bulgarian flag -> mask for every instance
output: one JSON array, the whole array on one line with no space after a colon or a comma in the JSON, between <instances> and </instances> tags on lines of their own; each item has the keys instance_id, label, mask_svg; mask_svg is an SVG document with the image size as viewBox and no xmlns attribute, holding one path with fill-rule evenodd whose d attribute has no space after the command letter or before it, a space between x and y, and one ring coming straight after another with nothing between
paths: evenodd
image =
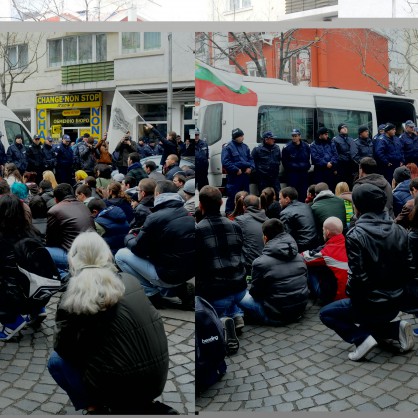
<instances>
[{"instance_id":1,"label":"bulgarian flag","mask_svg":"<svg viewBox=\"0 0 418 418\"><path fill-rule=\"evenodd\" d=\"M258 100L255 92L243 86L242 82L243 76L235 73L231 73L211 67L201 62L196 62L195 69L195 93L197 97L210 101L222 101L243 106L256 106Z\"/></svg>"}]
</instances>

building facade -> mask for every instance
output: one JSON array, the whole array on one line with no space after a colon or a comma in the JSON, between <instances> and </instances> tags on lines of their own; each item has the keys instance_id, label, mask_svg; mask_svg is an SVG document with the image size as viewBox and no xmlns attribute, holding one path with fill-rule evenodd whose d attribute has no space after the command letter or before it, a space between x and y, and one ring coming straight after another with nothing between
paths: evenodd
<instances>
[{"instance_id":1,"label":"building facade","mask_svg":"<svg viewBox=\"0 0 418 418\"><path fill-rule=\"evenodd\" d=\"M41 137L50 136L57 138L65 133L70 135L73 139L87 132L99 137L108 127L114 91L118 90L137 111L143 119L139 118L136 135L143 136L145 122L154 123L162 133L167 132L167 94L169 74L169 48L168 33L152 32L141 33L137 32L103 33L55 33L51 34L31 33L32 38L41 37L37 51L37 62L25 63L25 58L30 59L31 44L27 46L28 54L18 54L20 62L16 62L17 67L27 65L27 72L37 66L37 71L23 83L15 83L7 104L24 122L32 134L39 133ZM172 128L183 137L189 136L189 130L194 128L193 112L194 96L194 33L181 33L172 34L172 86L173 90L172 109ZM17 46L24 52L24 47L16 39ZM24 33L19 35L29 43ZM16 47L11 45L10 50Z\"/></svg>"}]
</instances>

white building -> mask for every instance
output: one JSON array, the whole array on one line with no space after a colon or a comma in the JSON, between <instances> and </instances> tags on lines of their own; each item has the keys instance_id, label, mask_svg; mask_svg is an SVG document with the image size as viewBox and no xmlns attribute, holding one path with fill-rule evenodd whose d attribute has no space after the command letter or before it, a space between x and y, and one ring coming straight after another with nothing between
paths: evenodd
<instances>
[{"instance_id":1,"label":"white building","mask_svg":"<svg viewBox=\"0 0 418 418\"><path fill-rule=\"evenodd\" d=\"M49 135L57 138L65 132L74 138L87 131L98 137L108 128L111 106L115 89L119 91L146 121L157 125L161 132L167 131L167 93L169 73L168 56L169 49L168 34L156 32L141 33L137 32L119 33L53 33L45 35L38 33L30 34L32 40L25 38L26 34L20 33L15 45L9 46L9 57L20 57L17 66L23 66L31 61L31 44L38 36L43 36L42 41L37 49L39 70L23 83L13 85L13 92L7 104L25 123L33 134L38 133L43 137ZM194 128L193 112L194 100L194 33L181 32L172 34L173 55L172 66L173 100L172 105L172 128L183 137L188 136L189 130ZM138 135L143 135L143 121L139 121ZM36 64L32 63L27 66L27 72L34 68Z\"/></svg>"}]
</instances>

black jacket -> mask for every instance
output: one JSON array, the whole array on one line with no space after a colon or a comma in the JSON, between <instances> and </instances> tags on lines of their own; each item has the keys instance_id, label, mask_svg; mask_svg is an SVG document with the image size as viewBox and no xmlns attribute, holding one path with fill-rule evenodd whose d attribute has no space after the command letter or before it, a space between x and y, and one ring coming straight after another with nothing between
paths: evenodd
<instances>
[{"instance_id":1,"label":"black jacket","mask_svg":"<svg viewBox=\"0 0 418 418\"><path fill-rule=\"evenodd\" d=\"M27 151L26 147L22 144L17 144L16 142L9 146L7 150L7 162L9 162L14 163L22 175L27 168Z\"/></svg>"},{"instance_id":2,"label":"black jacket","mask_svg":"<svg viewBox=\"0 0 418 418\"><path fill-rule=\"evenodd\" d=\"M154 195L148 195L141 199L141 200L134 210L134 219L130 223L130 228L141 228L144 223L148 215L151 214L151 210L154 206Z\"/></svg>"},{"instance_id":3,"label":"black jacket","mask_svg":"<svg viewBox=\"0 0 418 418\"><path fill-rule=\"evenodd\" d=\"M364 312L378 313L397 309L401 300L404 285L414 276L415 270L412 259L412 254L408 244L408 238L407 231L402 227L394 223L385 210L382 214L367 213L360 216L355 225L346 235L346 246L348 259L349 273L346 291L352 301L353 307Z\"/></svg>"},{"instance_id":4,"label":"black jacket","mask_svg":"<svg viewBox=\"0 0 418 418\"><path fill-rule=\"evenodd\" d=\"M57 332L54 343L55 350L63 359L73 363L76 367L82 370L83 380L87 387L88 392L108 406L119 406L127 403L131 404L154 399L162 393L167 379L169 358L167 341L162 320L158 311L151 305L137 279L122 272L121 278L125 286L125 293L121 300L111 308L93 315L82 315L70 314L59 307L56 316Z\"/></svg>"},{"instance_id":5,"label":"black jacket","mask_svg":"<svg viewBox=\"0 0 418 418\"><path fill-rule=\"evenodd\" d=\"M283 232L271 240L266 243L261 256L254 260L252 272L252 283L250 293L254 299L262 302L268 316L273 319L279 319L281 315L299 316L305 309L308 299L307 274L307 268L302 257L298 253L298 248L294 239L287 233Z\"/></svg>"},{"instance_id":6,"label":"black jacket","mask_svg":"<svg viewBox=\"0 0 418 418\"><path fill-rule=\"evenodd\" d=\"M44 154L42 151L42 146L39 144L32 143L32 144L28 146L26 155L27 161L28 162L27 169L28 171L32 171L39 172L45 170L45 161Z\"/></svg>"},{"instance_id":7,"label":"black jacket","mask_svg":"<svg viewBox=\"0 0 418 418\"><path fill-rule=\"evenodd\" d=\"M165 201L156 204L152 210L152 214L148 215L137 237L130 235L126 237L125 242L126 246L136 255L142 258L148 258L151 263L155 266L158 277L167 284L181 284L195 276L195 224L194 217L190 215L184 207L180 196L176 194L178 199L167 196Z\"/></svg>"}]
</instances>

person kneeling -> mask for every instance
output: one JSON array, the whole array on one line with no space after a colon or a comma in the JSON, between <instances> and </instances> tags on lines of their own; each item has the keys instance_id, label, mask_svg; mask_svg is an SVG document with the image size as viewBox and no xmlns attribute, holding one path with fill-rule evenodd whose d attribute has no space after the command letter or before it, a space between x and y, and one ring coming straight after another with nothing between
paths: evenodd
<instances>
[{"instance_id":1,"label":"person kneeling","mask_svg":"<svg viewBox=\"0 0 418 418\"><path fill-rule=\"evenodd\" d=\"M239 304L246 314L256 321L266 325L278 326L300 319L306 307L308 299L307 274L307 268L302 257L298 253L298 248L295 241L284 229L282 222L277 219L269 219L262 224L263 238L265 244L261 256L255 259L252 265L252 280L251 287Z\"/></svg>"}]
</instances>

